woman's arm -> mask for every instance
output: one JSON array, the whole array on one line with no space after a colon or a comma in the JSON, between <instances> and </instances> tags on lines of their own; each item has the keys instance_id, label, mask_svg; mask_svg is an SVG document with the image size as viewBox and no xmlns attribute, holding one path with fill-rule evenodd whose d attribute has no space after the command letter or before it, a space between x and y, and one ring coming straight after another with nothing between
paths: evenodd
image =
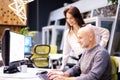
<instances>
[{"instance_id":1,"label":"woman's arm","mask_svg":"<svg viewBox=\"0 0 120 80\"><path fill-rule=\"evenodd\" d=\"M63 52L62 65L60 69L63 70L65 66L66 65L70 54L71 48L68 41L68 30L66 30L64 34L64 41L63 45L64 43L63 48Z\"/></svg>"},{"instance_id":2,"label":"woman's arm","mask_svg":"<svg viewBox=\"0 0 120 80\"><path fill-rule=\"evenodd\" d=\"M109 39L110 34L108 29L106 28L99 27L91 25L93 28L95 32L96 36L100 38L100 40L98 40L99 43L102 47L106 47Z\"/></svg>"}]
</instances>

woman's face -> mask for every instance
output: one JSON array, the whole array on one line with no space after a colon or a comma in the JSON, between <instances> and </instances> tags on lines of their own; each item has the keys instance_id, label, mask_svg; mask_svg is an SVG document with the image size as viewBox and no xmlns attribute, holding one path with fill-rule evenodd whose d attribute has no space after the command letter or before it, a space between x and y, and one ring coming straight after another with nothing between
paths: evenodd
<instances>
[{"instance_id":1,"label":"woman's face","mask_svg":"<svg viewBox=\"0 0 120 80\"><path fill-rule=\"evenodd\" d=\"M69 24L71 25L69 26L73 26L77 24L76 20L75 19L70 13L66 13L66 20L68 23Z\"/></svg>"}]
</instances>

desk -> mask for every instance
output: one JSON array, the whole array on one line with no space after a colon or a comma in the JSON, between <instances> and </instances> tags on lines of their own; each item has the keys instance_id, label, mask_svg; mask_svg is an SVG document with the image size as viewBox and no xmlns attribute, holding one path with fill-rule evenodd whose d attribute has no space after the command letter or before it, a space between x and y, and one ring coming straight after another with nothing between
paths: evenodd
<instances>
[{"instance_id":1,"label":"desk","mask_svg":"<svg viewBox=\"0 0 120 80\"><path fill-rule=\"evenodd\" d=\"M60 60L63 56L63 54L59 54L58 53L54 54L49 54L50 60L50 67L53 68L52 60L53 61L54 60L58 61L58 65L60 66L61 62Z\"/></svg>"},{"instance_id":2,"label":"desk","mask_svg":"<svg viewBox=\"0 0 120 80\"><path fill-rule=\"evenodd\" d=\"M57 54L49 54L50 58L50 59L54 60L58 60L58 59L62 58L63 54L59 54L55 53Z\"/></svg>"},{"instance_id":3,"label":"desk","mask_svg":"<svg viewBox=\"0 0 120 80\"><path fill-rule=\"evenodd\" d=\"M38 72L43 71L41 70L45 70L49 71L49 69L33 68L27 68L27 72L25 73L20 72L11 74L4 74L3 71L3 67L0 67L0 80L42 80L35 74Z\"/></svg>"}]
</instances>

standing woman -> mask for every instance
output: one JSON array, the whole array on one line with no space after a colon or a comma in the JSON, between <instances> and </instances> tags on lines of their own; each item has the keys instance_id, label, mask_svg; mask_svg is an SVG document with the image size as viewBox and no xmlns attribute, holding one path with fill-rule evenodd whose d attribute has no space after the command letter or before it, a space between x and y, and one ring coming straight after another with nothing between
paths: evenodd
<instances>
[{"instance_id":1,"label":"standing woman","mask_svg":"<svg viewBox=\"0 0 120 80\"><path fill-rule=\"evenodd\" d=\"M84 27L89 27L87 26L92 27L93 27L96 35L97 37L97 39L96 39L99 43L101 46L106 47L109 37L109 30L105 28L100 27L91 25L92 24L85 24L85 23L78 8L74 6L69 7L71 8L66 8L64 11L64 16L65 16L68 27L69 28L65 31L64 36L64 41L63 50L63 54L62 65L60 69L63 70L64 70L65 67L67 63L71 52L73 52L76 56L78 59L80 54L81 55L83 50L79 44L78 41L77 37L77 33L79 29L79 28Z\"/></svg>"}]
</instances>

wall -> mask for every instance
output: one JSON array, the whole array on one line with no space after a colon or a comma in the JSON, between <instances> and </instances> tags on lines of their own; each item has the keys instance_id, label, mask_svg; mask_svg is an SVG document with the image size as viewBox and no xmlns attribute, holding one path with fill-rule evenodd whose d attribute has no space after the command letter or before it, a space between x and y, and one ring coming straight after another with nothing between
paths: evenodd
<instances>
[{"instance_id":1,"label":"wall","mask_svg":"<svg viewBox=\"0 0 120 80\"><path fill-rule=\"evenodd\" d=\"M34 1L28 4L28 25L30 28L30 30L36 30L41 31L43 26L46 26L47 25L50 12L61 7L63 7L63 5L66 1L68 3L72 3L72 1L70 0L58 0L60 1L56 0L46 0L48 1L44 0L38 0L38 3L37 0L34 0ZM38 9L38 13L37 15L37 11ZM37 21L38 19L38 23Z\"/></svg>"},{"instance_id":2,"label":"wall","mask_svg":"<svg viewBox=\"0 0 120 80\"><path fill-rule=\"evenodd\" d=\"M0 40L1 42L2 35L5 28L9 28L10 30L15 32L19 32L22 27L26 27L26 19L24 24L23 22L22 24L21 18L16 15L14 11L11 10L8 6L8 5L12 3L13 5L12 4L12 8L16 9L16 6L13 6L16 4L13 4L13 1L14 0L0 0ZM25 12L26 12L26 8L24 7L25 8Z\"/></svg>"}]
</instances>

